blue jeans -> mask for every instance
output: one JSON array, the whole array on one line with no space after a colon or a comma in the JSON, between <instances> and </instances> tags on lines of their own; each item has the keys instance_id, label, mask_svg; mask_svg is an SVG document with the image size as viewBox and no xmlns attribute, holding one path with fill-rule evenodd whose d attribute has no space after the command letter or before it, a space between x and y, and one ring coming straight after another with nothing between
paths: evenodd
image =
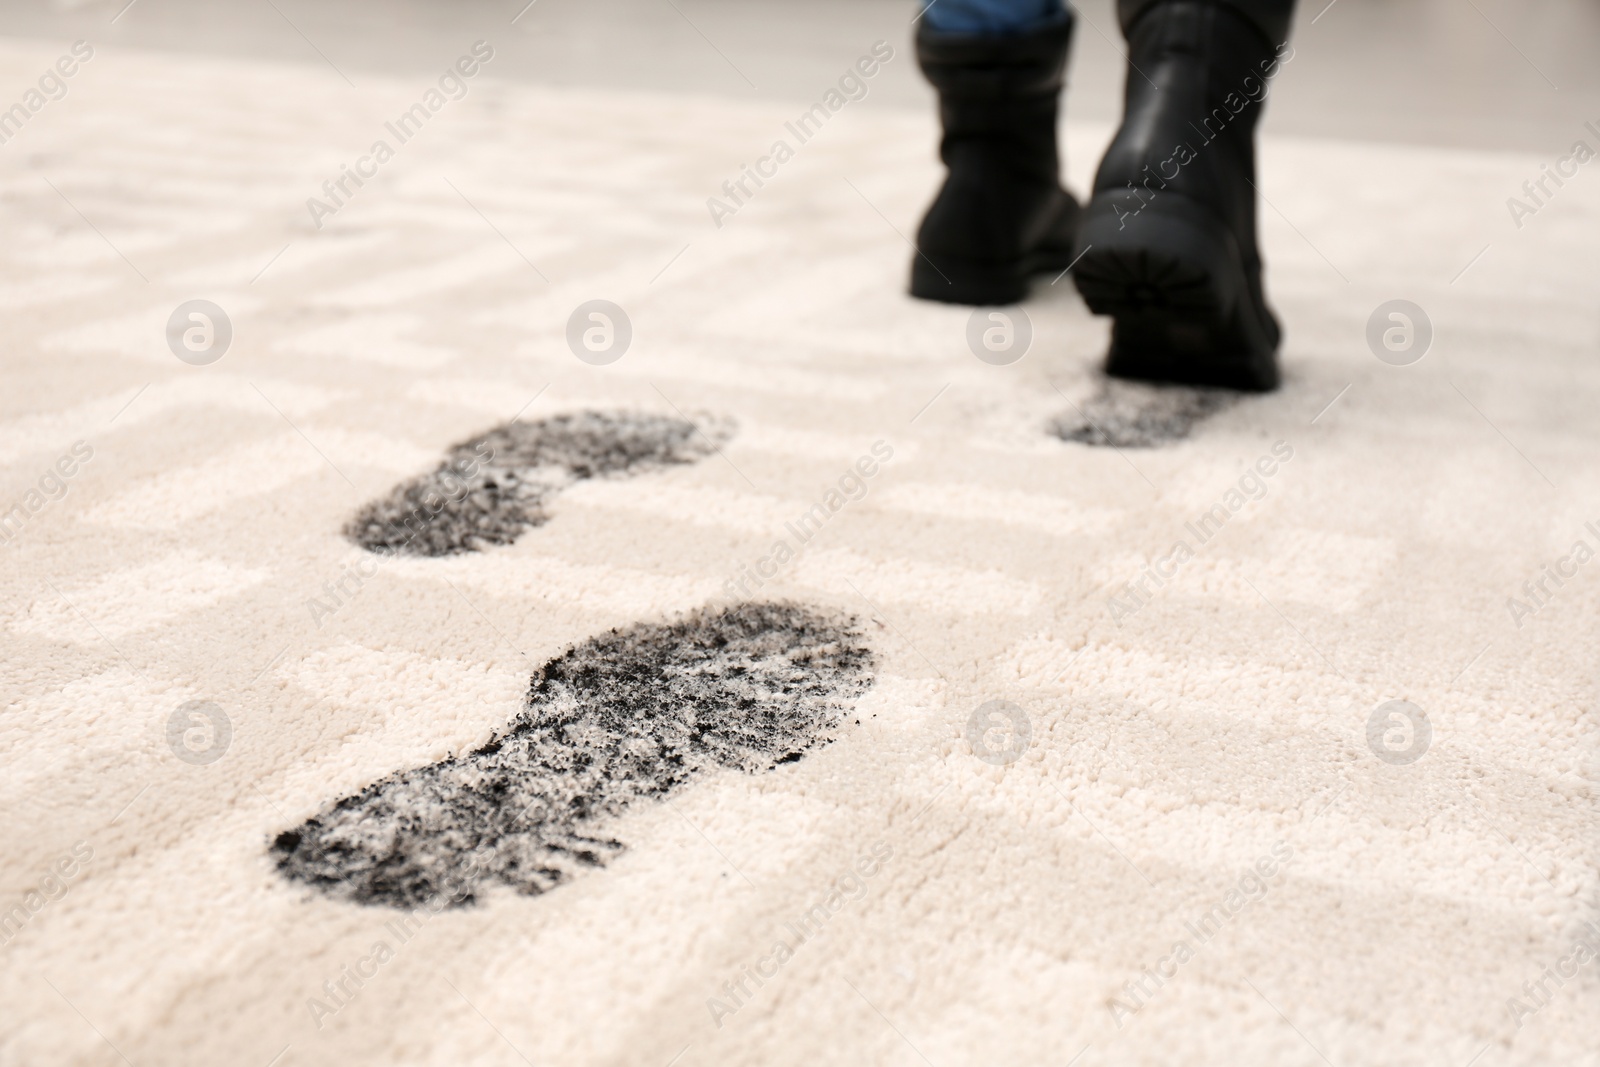
<instances>
[{"instance_id":1,"label":"blue jeans","mask_svg":"<svg viewBox=\"0 0 1600 1067\"><path fill-rule=\"evenodd\" d=\"M924 22L930 30L941 33L998 36L1026 34L1070 17L1062 0L922 0ZM1287 40L1295 0L1217 0L1254 25L1276 46ZM1118 18L1124 33L1155 0L1117 0Z\"/></svg>"},{"instance_id":2,"label":"blue jeans","mask_svg":"<svg viewBox=\"0 0 1600 1067\"><path fill-rule=\"evenodd\" d=\"M997 36L1027 33L1062 20L1067 16L1063 0L923 0L923 18L929 29L937 32Z\"/></svg>"}]
</instances>

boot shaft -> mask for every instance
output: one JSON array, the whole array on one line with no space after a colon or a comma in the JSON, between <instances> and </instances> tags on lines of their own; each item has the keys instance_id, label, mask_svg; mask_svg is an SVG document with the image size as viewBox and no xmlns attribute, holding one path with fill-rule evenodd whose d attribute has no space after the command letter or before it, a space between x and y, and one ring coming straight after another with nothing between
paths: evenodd
<instances>
[{"instance_id":1,"label":"boot shaft","mask_svg":"<svg viewBox=\"0 0 1600 1067\"><path fill-rule=\"evenodd\" d=\"M1129 59L1124 122L1103 160L1095 181L1096 194L1122 190L1150 203L1161 196L1182 195L1204 206L1237 235L1248 259L1255 258L1255 135L1271 79L1282 59L1263 31L1232 6L1212 0L1159 0L1144 7L1129 29Z\"/></svg>"},{"instance_id":2,"label":"boot shaft","mask_svg":"<svg viewBox=\"0 0 1600 1067\"><path fill-rule=\"evenodd\" d=\"M1287 41L1296 0L1216 0L1255 28L1272 48L1277 48ZM1133 28L1140 18L1152 8L1162 4L1166 0L1118 0L1118 20L1125 37L1131 37Z\"/></svg>"},{"instance_id":3,"label":"boot shaft","mask_svg":"<svg viewBox=\"0 0 1600 1067\"><path fill-rule=\"evenodd\" d=\"M1146 6L1128 31L1129 61L1127 100L1130 107L1154 92L1171 93L1163 106L1184 109L1190 118L1210 118L1213 123L1201 132L1208 140L1226 129L1253 132L1266 96L1268 83L1280 65L1280 54L1289 51L1286 44L1274 45L1230 4L1207 0L1165 0Z\"/></svg>"},{"instance_id":4,"label":"boot shaft","mask_svg":"<svg viewBox=\"0 0 1600 1067\"><path fill-rule=\"evenodd\" d=\"M938 93L942 135L939 156L952 171L980 165L985 171L999 168L1025 179L1053 185L1060 179L1056 124L1074 23L1069 12L1061 20L1025 34L990 36L939 33L922 24L917 35L918 59L923 72Z\"/></svg>"}]
</instances>

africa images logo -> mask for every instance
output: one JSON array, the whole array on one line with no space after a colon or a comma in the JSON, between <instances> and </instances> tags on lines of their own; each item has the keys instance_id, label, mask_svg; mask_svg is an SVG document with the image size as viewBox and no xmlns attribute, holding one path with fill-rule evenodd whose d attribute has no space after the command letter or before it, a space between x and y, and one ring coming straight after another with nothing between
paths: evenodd
<instances>
[{"instance_id":1,"label":"africa images logo","mask_svg":"<svg viewBox=\"0 0 1600 1067\"><path fill-rule=\"evenodd\" d=\"M432 115L442 110L449 101L465 99L469 91L468 83L494 56L494 48L482 39L472 45L471 54L462 56L438 77L438 88L429 87L421 97L394 120L383 125L399 145L403 145L416 136ZM380 167L396 157L396 148L380 137L370 147L368 153L358 158L353 165L341 164L339 175L322 183L322 190L326 199L311 197L306 202L310 216L317 229L323 228L325 217L335 216L367 181L377 177Z\"/></svg>"},{"instance_id":2,"label":"africa images logo","mask_svg":"<svg viewBox=\"0 0 1600 1067\"><path fill-rule=\"evenodd\" d=\"M884 65L894 58L894 48L880 39L872 46L870 55L863 55L837 79L837 88L829 87L819 100L794 120L783 125L801 147L819 133L826 122L850 102L864 100L869 90L867 79L874 77ZM773 142L768 153L758 158L754 165L743 164L737 177L724 181L721 188L726 200L714 196L707 199L707 209L716 228L721 230L727 217L734 215L766 184L764 180L776 177L780 167L794 158L797 150L781 137Z\"/></svg>"},{"instance_id":3,"label":"africa images logo","mask_svg":"<svg viewBox=\"0 0 1600 1067\"><path fill-rule=\"evenodd\" d=\"M1526 218L1535 215L1553 199L1555 193L1565 186L1565 181L1577 177L1583 165L1596 157L1596 150L1585 141L1579 138L1571 145L1567 154L1557 159L1553 168L1549 163L1541 163L1541 174L1536 178L1524 182L1521 189L1527 200L1513 196L1507 198L1507 207L1512 221L1520 231ZM1592 121L1587 121L1584 128L1600 140L1600 128ZM1549 187L1553 181L1555 189Z\"/></svg>"}]
</instances>

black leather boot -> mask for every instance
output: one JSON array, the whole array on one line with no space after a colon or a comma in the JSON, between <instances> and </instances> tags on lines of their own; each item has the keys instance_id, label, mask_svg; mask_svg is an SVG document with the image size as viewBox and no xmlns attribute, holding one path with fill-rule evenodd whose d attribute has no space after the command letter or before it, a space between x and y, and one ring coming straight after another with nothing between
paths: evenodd
<instances>
[{"instance_id":1,"label":"black leather boot","mask_svg":"<svg viewBox=\"0 0 1600 1067\"><path fill-rule=\"evenodd\" d=\"M1061 187L1055 123L1074 21L1069 13L1059 21L1022 35L984 36L935 32L922 23L916 38L921 70L938 91L943 134L940 153L949 175L919 229L911 279L911 294L920 298L972 305L1013 304L1026 296L1029 275L1045 271L1059 272L1071 262L1080 207Z\"/></svg>"},{"instance_id":2,"label":"black leather boot","mask_svg":"<svg viewBox=\"0 0 1600 1067\"><path fill-rule=\"evenodd\" d=\"M1092 312L1115 318L1106 372L1114 376L1265 391L1277 388L1280 329L1264 298L1257 245L1254 134L1270 78L1284 58L1290 4L1257 0L1254 6L1275 9L1276 18L1251 17L1249 4L1232 5L1208 0L1122 1L1130 55L1124 122L1102 161L1080 233L1074 280Z\"/></svg>"}]
</instances>

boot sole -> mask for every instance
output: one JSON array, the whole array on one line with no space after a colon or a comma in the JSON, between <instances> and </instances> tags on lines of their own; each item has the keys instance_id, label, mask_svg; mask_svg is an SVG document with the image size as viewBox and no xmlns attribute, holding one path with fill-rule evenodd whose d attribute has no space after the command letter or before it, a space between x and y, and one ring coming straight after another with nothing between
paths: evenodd
<instances>
[{"instance_id":1,"label":"boot sole","mask_svg":"<svg viewBox=\"0 0 1600 1067\"><path fill-rule=\"evenodd\" d=\"M920 299L973 306L1015 305L1028 297L1030 278L1036 275L1064 271L1073 261L1073 240L1064 243L1042 246L1021 257L999 260L946 256L933 257L919 250L913 259L909 294ZM1065 227L1067 234L1076 236L1080 206L1069 194L1063 194L1064 200L1053 229Z\"/></svg>"},{"instance_id":2,"label":"boot sole","mask_svg":"<svg viewBox=\"0 0 1600 1067\"><path fill-rule=\"evenodd\" d=\"M1133 192L1108 192L1095 197L1087 208L1079 240L1082 252L1074 268L1074 281L1091 311L1114 319L1112 346L1106 362L1106 374L1116 377L1267 392L1278 387L1277 325L1251 285L1235 237L1198 203L1168 191L1145 203Z\"/></svg>"},{"instance_id":3,"label":"boot sole","mask_svg":"<svg viewBox=\"0 0 1600 1067\"><path fill-rule=\"evenodd\" d=\"M910 292L915 298L973 306L1012 305L1022 302L1028 296L1030 279L1037 274L1064 270L1071 262L1071 250L1040 250L1017 260L987 260L941 257L935 262L918 253L913 265Z\"/></svg>"}]
</instances>

